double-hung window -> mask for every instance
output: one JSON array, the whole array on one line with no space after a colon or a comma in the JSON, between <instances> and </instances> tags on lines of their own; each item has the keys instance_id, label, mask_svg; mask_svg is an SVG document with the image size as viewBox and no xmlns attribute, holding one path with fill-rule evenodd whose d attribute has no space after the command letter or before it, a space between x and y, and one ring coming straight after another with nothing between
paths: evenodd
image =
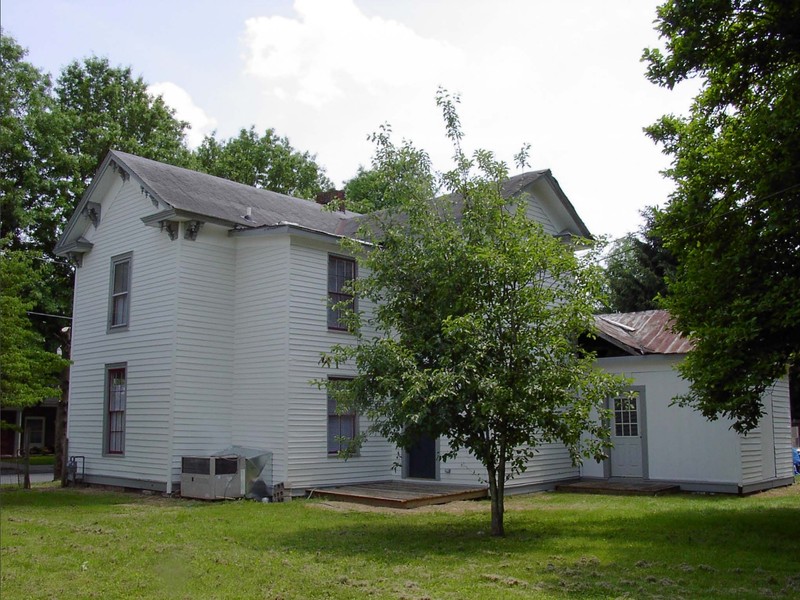
<instances>
[{"instance_id":1,"label":"double-hung window","mask_svg":"<svg viewBox=\"0 0 800 600\"><path fill-rule=\"evenodd\" d=\"M327 451L329 455L335 455L346 448L348 441L354 439L357 433L358 423L357 413L353 412L339 413L336 400L329 392L327 397L328 413L327 436Z\"/></svg>"},{"instance_id":2,"label":"double-hung window","mask_svg":"<svg viewBox=\"0 0 800 600\"><path fill-rule=\"evenodd\" d=\"M105 398L106 413L105 426L105 449L107 454L123 455L125 448L125 420L127 400L127 365L106 365Z\"/></svg>"},{"instance_id":3,"label":"double-hung window","mask_svg":"<svg viewBox=\"0 0 800 600\"><path fill-rule=\"evenodd\" d=\"M130 314L130 294L131 282L132 252L111 258L111 265L108 328L108 332L124 330L128 329Z\"/></svg>"},{"instance_id":4,"label":"double-hung window","mask_svg":"<svg viewBox=\"0 0 800 600\"><path fill-rule=\"evenodd\" d=\"M343 320L344 312L342 308L334 308L338 304L344 302L351 310L355 310L355 297L347 291L347 286L356 276L356 265L355 260L339 256L329 255L328 266L328 316L327 321L329 329L338 330L347 330L346 325Z\"/></svg>"}]
</instances>

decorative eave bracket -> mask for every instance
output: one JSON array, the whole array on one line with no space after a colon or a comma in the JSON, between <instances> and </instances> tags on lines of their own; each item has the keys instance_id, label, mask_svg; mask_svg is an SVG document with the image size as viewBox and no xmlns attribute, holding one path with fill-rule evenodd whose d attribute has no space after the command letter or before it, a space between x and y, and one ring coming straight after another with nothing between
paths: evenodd
<instances>
[{"instance_id":1,"label":"decorative eave bracket","mask_svg":"<svg viewBox=\"0 0 800 600\"><path fill-rule=\"evenodd\" d=\"M155 227L159 227L160 231L168 233L170 240L178 239L180 223L183 223L184 235L185 240L195 241L200 230L207 220L197 217L203 217L195 213L190 213L170 208L141 218L141 220L146 226Z\"/></svg>"},{"instance_id":2,"label":"decorative eave bracket","mask_svg":"<svg viewBox=\"0 0 800 600\"><path fill-rule=\"evenodd\" d=\"M159 222L161 232L166 231L170 240L173 241L177 238L179 229L179 224L177 221L167 220L163 220Z\"/></svg>"},{"instance_id":3,"label":"decorative eave bracket","mask_svg":"<svg viewBox=\"0 0 800 600\"><path fill-rule=\"evenodd\" d=\"M120 165L114 160L110 160L110 164L112 168L121 178L123 182L127 182L130 178L130 175L127 170Z\"/></svg>"},{"instance_id":4,"label":"decorative eave bracket","mask_svg":"<svg viewBox=\"0 0 800 600\"><path fill-rule=\"evenodd\" d=\"M186 221L184 227L184 239L195 241L199 232L205 222L197 220Z\"/></svg>"},{"instance_id":5,"label":"decorative eave bracket","mask_svg":"<svg viewBox=\"0 0 800 600\"><path fill-rule=\"evenodd\" d=\"M82 214L89 219L93 226L96 228L98 227L100 221L101 209L101 205L96 202L87 202L82 211Z\"/></svg>"},{"instance_id":6,"label":"decorative eave bracket","mask_svg":"<svg viewBox=\"0 0 800 600\"><path fill-rule=\"evenodd\" d=\"M80 236L78 239L71 243L55 250L57 254L65 257L77 267L81 268L83 256L93 248L93 244L84 238Z\"/></svg>"},{"instance_id":7,"label":"decorative eave bracket","mask_svg":"<svg viewBox=\"0 0 800 600\"><path fill-rule=\"evenodd\" d=\"M155 208L159 208L159 202L157 198L148 190L144 186L140 186L140 192L145 198L149 199Z\"/></svg>"}]
</instances>

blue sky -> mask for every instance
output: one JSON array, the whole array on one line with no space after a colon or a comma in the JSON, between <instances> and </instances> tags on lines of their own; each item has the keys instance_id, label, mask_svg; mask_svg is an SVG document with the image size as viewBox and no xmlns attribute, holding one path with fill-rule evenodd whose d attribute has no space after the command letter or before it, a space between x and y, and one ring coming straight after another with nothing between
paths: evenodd
<instances>
[{"instance_id":1,"label":"blue sky","mask_svg":"<svg viewBox=\"0 0 800 600\"><path fill-rule=\"evenodd\" d=\"M391 123L398 139L407 137L430 152L437 168L448 168L450 152L433 98L439 85L462 95L461 114L468 148L489 148L508 161L524 142L531 143L531 168L550 168L593 234L617 237L640 226L639 210L647 205L664 203L672 187L659 173L669 162L641 130L663 113L686 113L693 89L661 90L646 80L640 59L643 48L660 44L653 27L657 2L650 0L573 0L565 3L542 0L275 0L222 2L218 0L139 0L135 2L84 0L3 0L0 11L3 30L29 50L28 61L54 75L70 61L94 54L108 57L113 64L130 65L193 126L191 142L216 129L221 136L234 135L240 127L274 128L297 148L313 152L337 185L353 175L360 164L368 165L372 148L366 136L384 122Z\"/></svg>"}]
</instances>

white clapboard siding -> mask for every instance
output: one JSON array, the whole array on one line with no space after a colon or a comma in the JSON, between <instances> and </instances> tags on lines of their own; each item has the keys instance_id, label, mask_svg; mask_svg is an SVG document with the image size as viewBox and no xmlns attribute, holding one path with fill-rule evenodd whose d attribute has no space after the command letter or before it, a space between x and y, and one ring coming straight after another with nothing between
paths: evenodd
<instances>
[{"instance_id":1,"label":"white clapboard siding","mask_svg":"<svg viewBox=\"0 0 800 600\"><path fill-rule=\"evenodd\" d=\"M644 422L643 450L646 455L647 477L653 480L720 484L736 487L740 481L739 438L730 428L730 421L722 419L712 422L707 421L700 413L689 407L681 407L673 404L673 397L688 392L688 383L680 378L675 368L681 359L681 355L641 355L598 359L598 365L607 372L623 374L634 380L632 385L644 389L644 410L641 418ZM603 476L603 466L588 459L583 466L584 476Z\"/></svg>"},{"instance_id":2,"label":"white clapboard siding","mask_svg":"<svg viewBox=\"0 0 800 600\"><path fill-rule=\"evenodd\" d=\"M789 386L788 378L784 377L776 381L770 392L772 397L773 413L774 445L776 472L776 478L791 478L793 474L791 420Z\"/></svg>"},{"instance_id":3,"label":"white clapboard siding","mask_svg":"<svg viewBox=\"0 0 800 600\"><path fill-rule=\"evenodd\" d=\"M579 468L572 465L568 451L563 444L555 443L547 443L538 447L535 456L529 460L525 472L519 474L505 484L507 488L530 486L539 486L559 481L579 477ZM455 458L439 463L439 479L444 483L471 485L480 483L487 484L487 477L486 470L477 458L462 449ZM442 453L449 450L446 439L442 439L439 444Z\"/></svg>"},{"instance_id":4,"label":"white clapboard siding","mask_svg":"<svg viewBox=\"0 0 800 600\"><path fill-rule=\"evenodd\" d=\"M527 194L525 198L526 204L526 216L530 219L541 223L546 233L554 235L560 232L553 223L541 199L541 191L538 195L536 192Z\"/></svg>"},{"instance_id":5,"label":"white clapboard siding","mask_svg":"<svg viewBox=\"0 0 800 600\"><path fill-rule=\"evenodd\" d=\"M289 457L287 479L296 488L392 478L397 475L391 468L397 453L385 440L371 439L365 443L359 456L345 460L327 455L327 402L325 389L319 389L310 381L331 376L346 376L354 373L350 367L337 370L323 368L319 363L321 354L337 343L347 343L353 339L346 333L327 330L327 266L329 253L342 253L336 244L327 245L302 238L292 238L290 259L289 326L288 406L286 428L288 433L287 452Z\"/></svg>"},{"instance_id":6,"label":"white clapboard siding","mask_svg":"<svg viewBox=\"0 0 800 600\"><path fill-rule=\"evenodd\" d=\"M93 197L93 201L101 203L101 219L97 228L90 226L84 236L94 243L94 248L84 255L82 266L76 270L76 288L74 308L70 405L68 420L69 454L85 456L86 475L125 480L137 480L164 483L167 477L172 358L175 316L176 244L156 228L145 227L140 219L154 211L151 201L142 194L139 185L130 180L123 184L120 178L110 170L104 175L115 180L104 197ZM126 362L128 383L125 423L125 456L103 456L104 420L104 365ZM132 260L129 329L107 334L111 257L132 251Z\"/></svg>"},{"instance_id":7,"label":"white clapboard siding","mask_svg":"<svg viewBox=\"0 0 800 600\"><path fill-rule=\"evenodd\" d=\"M233 389L235 277L236 256L233 239L227 235L227 228L205 223L195 240L183 238L183 228L175 243L179 246L179 267L175 284L177 288L177 315L175 344L172 448L173 464L172 478L176 481L180 479L180 457L215 453L231 445L231 421Z\"/></svg>"},{"instance_id":8,"label":"white clapboard siding","mask_svg":"<svg viewBox=\"0 0 800 600\"><path fill-rule=\"evenodd\" d=\"M289 236L238 237L235 273L235 334L232 427L232 440L234 444L273 452L273 477L275 482L286 480L286 432L288 345Z\"/></svg>"},{"instance_id":9,"label":"white clapboard siding","mask_svg":"<svg viewBox=\"0 0 800 600\"><path fill-rule=\"evenodd\" d=\"M777 479L791 478L793 474L791 463L791 435L789 405L788 382L785 377L778 380L766 392L762 400L764 414L757 428L741 436L742 486L750 486Z\"/></svg>"}]
</instances>

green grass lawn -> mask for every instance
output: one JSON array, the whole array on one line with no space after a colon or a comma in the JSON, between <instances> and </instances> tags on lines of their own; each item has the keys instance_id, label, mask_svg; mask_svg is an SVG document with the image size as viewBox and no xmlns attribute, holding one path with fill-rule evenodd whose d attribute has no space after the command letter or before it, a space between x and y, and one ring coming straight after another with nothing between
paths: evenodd
<instances>
[{"instance_id":1,"label":"green grass lawn","mask_svg":"<svg viewBox=\"0 0 800 600\"><path fill-rule=\"evenodd\" d=\"M34 455L30 457L30 465L54 465L55 459L55 455ZM10 464L17 464L21 468L23 467L25 458L15 457L13 458L4 458L2 462Z\"/></svg>"},{"instance_id":2,"label":"green grass lawn","mask_svg":"<svg viewBox=\"0 0 800 600\"><path fill-rule=\"evenodd\" d=\"M332 598L460 599L465 598L793 598L800 596L800 485L748 497L681 495L651 498L546 493L507 499L506 539L489 537L489 502L463 502L408 511L369 508L318 500L269 505L246 501L215 503L78 489L60 489L49 483L30 490L4 489L0 494L0 597L5 598L245 598L249 599Z\"/></svg>"}]
</instances>

